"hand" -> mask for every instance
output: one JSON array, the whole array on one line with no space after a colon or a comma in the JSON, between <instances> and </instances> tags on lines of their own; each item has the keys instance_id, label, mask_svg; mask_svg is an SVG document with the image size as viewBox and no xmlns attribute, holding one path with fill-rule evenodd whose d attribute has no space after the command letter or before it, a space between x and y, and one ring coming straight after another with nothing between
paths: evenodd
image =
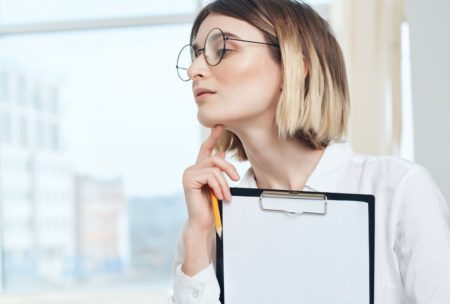
<instances>
[{"instance_id":1,"label":"hand","mask_svg":"<svg viewBox=\"0 0 450 304\"><path fill-rule=\"evenodd\" d=\"M209 232L214 224L214 219L212 209L210 202L210 188L219 200L231 200L230 190L223 173L227 174L234 181L240 180L237 170L232 164L225 160L225 153L221 151L212 156L213 150L220 136L224 129L222 125L217 125L211 130L211 134L201 146L196 163L186 169L183 175L183 185L189 218L188 223L188 228L193 229L197 232Z\"/></svg>"}]
</instances>

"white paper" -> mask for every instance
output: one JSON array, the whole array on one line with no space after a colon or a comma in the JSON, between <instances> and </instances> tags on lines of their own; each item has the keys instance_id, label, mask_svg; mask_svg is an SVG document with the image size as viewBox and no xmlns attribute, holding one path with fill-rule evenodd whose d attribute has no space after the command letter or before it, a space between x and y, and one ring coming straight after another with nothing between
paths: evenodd
<instances>
[{"instance_id":1,"label":"white paper","mask_svg":"<svg viewBox=\"0 0 450 304\"><path fill-rule=\"evenodd\" d=\"M368 204L364 202L346 201L328 201L327 215L305 214L295 215L283 213L262 211L259 204L259 197L242 197L234 196L232 203L223 203L224 287L226 304L273 303L332 304L358 304L369 303L369 244L368 221Z\"/></svg>"}]
</instances>

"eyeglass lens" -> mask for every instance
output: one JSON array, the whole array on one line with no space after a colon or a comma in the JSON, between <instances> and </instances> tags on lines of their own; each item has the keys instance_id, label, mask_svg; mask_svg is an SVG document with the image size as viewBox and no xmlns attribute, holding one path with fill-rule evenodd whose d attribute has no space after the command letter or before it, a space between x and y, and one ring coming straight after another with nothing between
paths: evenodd
<instances>
[{"instance_id":1,"label":"eyeglass lens","mask_svg":"<svg viewBox=\"0 0 450 304\"><path fill-rule=\"evenodd\" d=\"M183 47L178 56L177 63L177 69L179 77L184 81L188 81L189 77L187 73L188 68L196 58L200 56L203 51L205 59L208 64L212 66L218 65L222 59L224 54L225 44L225 37L223 33L220 29L216 28L211 30L208 34L205 42L204 49L199 49L195 50L191 45L187 45Z\"/></svg>"},{"instance_id":2,"label":"eyeglass lens","mask_svg":"<svg viewBox=\"0 0 450 304\"><path fill-rule=\"evenodd\" d=\"M182 81L189 81L190 79L188 73L188 69L189 67L192 63L192 57L191 53L195 52L194 51L194 48L190 45L185 45L181 50L178 56L177 61L177 66L176 64L177 70L178 75Z\"/></svg>"}]
</instances>

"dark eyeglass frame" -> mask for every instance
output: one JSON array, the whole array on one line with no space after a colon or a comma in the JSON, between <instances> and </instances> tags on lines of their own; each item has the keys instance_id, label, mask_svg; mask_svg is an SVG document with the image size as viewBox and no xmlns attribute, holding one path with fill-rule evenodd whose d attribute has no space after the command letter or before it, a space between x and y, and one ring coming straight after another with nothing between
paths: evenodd
<instances>
[{"instance_id":1,"label":"dark eyeglass frame","mask_svg":"<svg viewBox=\"0 0 450 304\"><path fill-rule=\"evenodd\" d=\"M205 51L207 41L209 36L212 31L217 30L222 34L224 45L223 49L226 50L226 41L229 40L244 42L264 45L268 45L279 48L280 45L266 42L262 42L233 38L225 35L223 31L219 28L213 28L207 34L203 48L196 49L192 44L188 44L182 47L178 55L176 69L177 67L177 73L180 79L185 82L190 81L190 78L186 79L182 78L179 71L180 69L188 71L188 68L184 68L179 66L178 64L180 56L186 47L190 47L194 52L193 54L191 51L191 56L192 62L199 57L198 53L201 52L204 54L204 49ZM225 50L221 55L217 63L213 64L209 63L207 58L208 57L204 55L206 63L210 66L217 66L222 60L225 54ZM195 54L195 56L192 55Z\"/></svg>"}]
</instances>

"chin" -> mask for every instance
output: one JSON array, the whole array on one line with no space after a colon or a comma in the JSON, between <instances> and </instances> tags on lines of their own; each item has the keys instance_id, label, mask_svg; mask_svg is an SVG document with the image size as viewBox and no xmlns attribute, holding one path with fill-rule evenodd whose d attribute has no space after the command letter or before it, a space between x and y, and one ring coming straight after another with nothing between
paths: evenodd
<instances>
[{"instance_id":1,"label":"chin","mask_svg":"<svg viewBox=\"0 0 450 304\"><path fill-rule=\"evenodd\" d=\"M198 120L200 123L202 125L207 128L212 128L216 125L220 123L216 121L209 118L204 115L199 111L197 115Z\"/></svg>"}]
</instances>

